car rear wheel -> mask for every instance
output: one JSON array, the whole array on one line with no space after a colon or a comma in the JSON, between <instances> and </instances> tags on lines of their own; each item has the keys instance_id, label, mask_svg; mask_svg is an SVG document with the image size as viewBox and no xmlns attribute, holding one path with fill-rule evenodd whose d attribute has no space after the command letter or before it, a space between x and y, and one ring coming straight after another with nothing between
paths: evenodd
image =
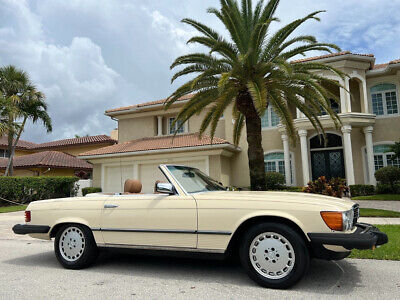
<instances>
[{"instance_id":1,"label":"car rear wheel","mask_svg":"<svg viewBox=\"0 0 400 300\"><path fill-rule=\"evenodd\" d=\"M63 267L70 269L79 269L84 268L92 264L96 259L98 255L98 250L91 230L85 226L78 224L69 224L61 227L57 232L54 245L56 257Z\"/></svg>"},{"instance_id":2,"label":"car rear wheel","mask_svg":"<svg viewBox=\"0 0 400 300\"><path fill-rule=\"evenodd\" d=\"M241 262L248 274L255 282L264 287L282 289L291 287L299 281L304 275L309 267L310 257L307 247L302 237L294 230L291 227L284 224L270 223L262 223L251 228L245 235L240 251L240 256Z\"/></svg>"}]
</instances>

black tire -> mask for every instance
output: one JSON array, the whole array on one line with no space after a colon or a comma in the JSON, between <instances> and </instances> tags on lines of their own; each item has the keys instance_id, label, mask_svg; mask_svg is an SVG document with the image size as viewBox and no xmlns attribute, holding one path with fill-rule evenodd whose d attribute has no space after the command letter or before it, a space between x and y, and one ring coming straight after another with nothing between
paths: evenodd
<instances>
[{"instance_id":1,"label":"black tire","mask_svg":"<svg viewBox=\"0 0 400 300\"><path fill-rule=\"evenodd\" d=\"M278 289L285 289L293 286L304 276L308 269L310 264L310 255L308 249L304 240L294 229L287 225L278 223L261 223L250 228L244 235L239 251L241 263L247 272L250 278L263 287ZM265 266L275 267L270 263L277 263L276 266L284 265L283 270L270 273L258 264L258 268L252 264L257 264L259 258ZM283 254L277 254L279 249L270 248L262 248L267 245L268 241L271 243L279 243L278 247L283 249ZM279 234L274 236L268 234L263 239L263 233L274 233ZM267 261L265 262L260 259L261 255ZM285 252L287 246L290 251ZM274 277L285 276L281 278L272 278ZM252 259L250 256L250 251L252 251ZM281 239L276 239L279 235ZM254 244L258 241L258 245ZM281 246L278 241L283 244ZM294 252L294 261L293 257Z\"/></svg>"},{"instance_id":2,"label":"black tire","mask_svg":"<svg viewBox=\"0 0 400 300\"><path fill-rule=\"evenodd\" d=\"M78 224L66 224L59 228L56 234L54 245L55 254L58 260L63 267L69 269L81 269L89 266L94 263L98 255L98 249L91 230L86 226ZM69 256L68 249L77 252L76 256ZM67 242L66 235L69 229L70 235ZM70 245L69 242L75 243ZM63 239L61 244L59 241ZM77 246L79 250L75 250ZM69 248L65 251L65 247Z\"/></svg>"}]
</instances>

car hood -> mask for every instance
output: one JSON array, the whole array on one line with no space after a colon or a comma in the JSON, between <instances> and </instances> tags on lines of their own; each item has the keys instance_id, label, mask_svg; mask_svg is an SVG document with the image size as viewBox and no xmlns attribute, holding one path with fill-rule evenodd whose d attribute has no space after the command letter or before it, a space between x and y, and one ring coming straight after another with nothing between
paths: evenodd
<instances>
[{"instance_id":1,"label":"car hood","mask_svg":"<svg viewBox=\"0 0 400 300\"><path fill-rule=\"evenodd\" d=\"M291 192L263 191L217 191L213 192L209 192L194 194L192 195L197 199L213 199L257 201L274 202L285 203L302 204L322 206L335 210L350 210L355 203L347 199L342 199L323 195L307 193Z\"/></svg>"}]
</instances>

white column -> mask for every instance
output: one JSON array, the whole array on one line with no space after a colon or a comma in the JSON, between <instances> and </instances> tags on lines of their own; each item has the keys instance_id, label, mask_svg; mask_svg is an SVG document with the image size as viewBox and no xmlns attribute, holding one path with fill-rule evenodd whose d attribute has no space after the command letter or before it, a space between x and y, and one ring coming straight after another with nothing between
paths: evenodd
<instances>
[{"instance_id":1,"label":"white column","mask_svg":"<svg viewBox=\"0 0 400 300\"><path fill-rule=\"evenodd\" d=\"M360 89L362 90L362 94L364 109L364 113L370 113L369 110L369 103L368 99L367 88L366 81L364 80L363 79L361 85Z\"/></svg>"},{"instance_id":2,"label":"white column","mask_svg":"<svg viewBox=\"0 0 400 300\"><path fill-rule=\"evenodd\" d=\"M285 178L286 184L287 186L291 185L291 174L290 161L290 157L289 140L287 135L286 134L282 134L281 136L283 143L284 156L285 172Z\"/></svg>"},{"instance_id":3,"label":"white column","mask_svg":"<svg viewBox=\"0 0 400 300\"><path fill-rule=\"evenodd\" d=\"M373 142L372 138L373 126L363 127L363 131L365 135L366 146L367 158L367 171L369 175L369 184L376 185L376 182L374 174L375 172L374 160L373 147Z\"/></svg>"},{"instance_id":4,"label":"white column","mask_svg":"<svg viewBox=\"0 0 400 300\"><path fill-rule=\"evenodd\" d=\"M346 112L351 112L351 99L350 90L349 79L350 81L349 77L346 77L345 80L345 87L347 90L346 92L345 90L346 102Z\"/></svg>"},{"instance_id":5,"label":"white column","mask_svg":"<svg viewBox=\"0 0 400 300\"><path fill-rule=\"evenodd\" d=\"M342 88L340 88L340 112L343 113L347 112L346 103L346 92L344 88ZM343 87L345 86L345 84L344 80L340 79L339 82Z\"/></svg>"},{"instance_id":6,"label":"white column","mask_svg":"<svg viewBox=\"0 0 400 300\"><path fill-rule=\"evenodd\" d=\"M162 135L162 123L163 117L161 116L157 116L158 122L158 126L157 135L160 136Z\"/></svg>"},{"instance_id":7,"label":"white column","mask_svg":"<svg viewBox=\"0 0 400 300\"><path fill-rule=\"evenodd\" d=\"M346 175L347 185L351 185L355 184L354 169L352 151L351 136L351 132L352 128L351 125L345 125L341 128L343 135L344 151Z\"/></svg>"},{"instance_id":8,"label":"white column","mask_svg":"<svg viewBox=\"0 0 400 300\"><path fill-rule=\"evenodd\" d=\"M300 139L301 153L302 161L303 181L304 187L310 180L310 174L309 169L308 154L307 135L307 130L298 130L298 132Z\"/></svg>"}]
</instances>

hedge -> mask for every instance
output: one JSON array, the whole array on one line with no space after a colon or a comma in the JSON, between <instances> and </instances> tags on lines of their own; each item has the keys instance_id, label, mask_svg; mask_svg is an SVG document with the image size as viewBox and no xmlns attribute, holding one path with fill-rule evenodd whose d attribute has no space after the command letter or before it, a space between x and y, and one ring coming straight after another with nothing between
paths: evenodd
<instances>
[{"instance_id":1,"label":"hedge","mask_svg":"<svg viewBox=\"0 0 400 300\"><path fill-rule=\"evenodd\" d=\"M395 183L393 186L389 184L386 184L378 183L376 189L376 194L400 194L400 185L399 183Z\"/></svg>"},{"instance_id":2,"label":"hedge","mask_svg":"<svg viewBox=\"0 0 400 300\"><path fill-rule=\"evenodd\" d=\"M64 176L54 177L41 176L37 177L0 177L0 197L20 203L27 203L38 200L76 196L77 192L77 185L74 183L80 179L74 176Z\"/></svg>"},{"instance_id":3,"label":"hedge","mask_svg":"<svg viewBox=\"0 0 400 300\"><path fill-rule=\"evenodd\" d=\"M84 196L91 193L97 193L102 192L102 189L99 187L85 187L87 188L82 188L82 195Z\"/></svg>"},{"instance_id":4,"label":"hedge","mask_svg":"<svg viewBox=\"0 0 400 300\"><path fill-rule=\"evenodd\" d=\"M352 197L361 196L375 195L375 187L372 185L356 184L358 185L350 185L349 187L350 189L350 193Z\"/></svg>"},{"instance_id":5,"label":"hedge","mask_svg":"<svg viewBox=\"0 0 400 300\"><path fill-rule=\"evenodd\" d=\"M276 172L266 172L266 182L267 190L278 190L282 188L283 185L284 187L285 181L285 177L283 174Z\"/></svg>"}]
</instances>

